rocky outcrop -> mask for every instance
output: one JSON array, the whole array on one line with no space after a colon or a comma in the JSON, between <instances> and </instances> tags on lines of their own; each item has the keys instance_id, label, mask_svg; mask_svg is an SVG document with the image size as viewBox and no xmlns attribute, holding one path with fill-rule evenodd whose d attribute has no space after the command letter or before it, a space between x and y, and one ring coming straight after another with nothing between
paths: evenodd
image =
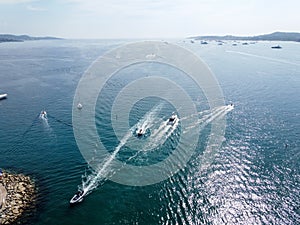
<instances>
[{"instance_id":1,"label":"rocky outcrop","mask_svg":"<svg viewBox=\"0 0 300 225\"><path fill-rule=\"evenodd\" d=\"M29 177L22 174L13 174L4 172L0 181L0 186L5 189L6 192L5 196L2 188L2 196L3 200L2 205L0 209L0 224L23 224L24 221L21 220L23 216L35 209L36 201L36 189L33 181Z\"/></svg>"}]
</instances>

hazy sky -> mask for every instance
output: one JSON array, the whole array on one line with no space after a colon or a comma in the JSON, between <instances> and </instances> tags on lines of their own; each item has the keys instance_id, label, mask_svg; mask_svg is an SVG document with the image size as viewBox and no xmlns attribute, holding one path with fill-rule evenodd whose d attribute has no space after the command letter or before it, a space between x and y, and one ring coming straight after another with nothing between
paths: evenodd
<instances>
[{"instance_id":1,"label":"hazy sky","mask_svg":"<svg viewBox=\"0 0 300 225\"><path fill-rule=\"evenodd\" d=\"M0 33L27 34L35 36L43 36L48 35L69 38L154 38L185 37L198 35L219 34L250 35L267 33L277 31L291 31L300 32L300 0L198 0L0 0Z\"/></svg>"}]
</instances>

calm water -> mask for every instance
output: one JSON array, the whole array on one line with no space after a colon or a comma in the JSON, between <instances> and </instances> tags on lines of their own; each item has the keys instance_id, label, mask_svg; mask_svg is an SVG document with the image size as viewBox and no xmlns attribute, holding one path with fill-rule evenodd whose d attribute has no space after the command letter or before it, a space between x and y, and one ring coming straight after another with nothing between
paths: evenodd
<instances>
[{"instance_id":1,"label":"calm water","mask_svg":"<svg viewBox=\"0 0 300 225\"><path fill-rule=\"evenodd\" d=\"M31 175L35 179L39 189L39 210L32 220L32 224L268 224L300 224L300 218L300 53L300 43L279 43L284 47L280 50L270 49L273 43L263 42L245 46L241 45L233 46L229 43L219 46L215 43L203 45L180 41L172 41L189 49L202 58L210 67L222 87L226 101L235 102L235 109L227 114L227 123L225 139L210 168L203 169L201 163L209 126L203 132L196 152L185 169L168 180L147 187L130 187L107 181L85 199L83 203L75 207L69 207L69 200L81 183L82 176L90 171L76 144L72 128L66 125L72 123L72 101L79 79L91 63L106 51L126 42L124 41L97 41L66 40L62 41L38 41L19 43L0 43L0 91L10 94L8 99L0 102L0 167ZM161 154L140 155L135 163L150 163L160 159ZM48 125L37 118L39 111L46 109L49 115ZM96 122L104 125L97 128L99 133L107 132L107 136L112 136L106 128L105 117ZM147 103L140 102L136 107L144 109L139 116L133 111L133 118L138 118L148 111ZM114 138L103 141L113 150L118 144ZM163 110L164 116L173 111L172 106L166 103ZM99 111L105 113L108 102L99 102ZM175 140L165 144L165 149L177 144ZM119 158L127 157L126 150L120 151ZM109 93L109 88L102 95L113 96L114 92ZM130 123L135 124L134 119Z\"/></svg>"}]
</instances>

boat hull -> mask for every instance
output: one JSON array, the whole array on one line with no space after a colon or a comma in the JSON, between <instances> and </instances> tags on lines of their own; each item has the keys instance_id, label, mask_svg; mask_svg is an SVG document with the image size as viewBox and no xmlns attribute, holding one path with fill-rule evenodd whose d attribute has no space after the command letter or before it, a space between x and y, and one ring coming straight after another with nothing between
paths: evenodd
<instances>
[{"instance_id":1,"label":"boat hull","mask_svg":"<svg viewBox=\"0 0 300 225\"><path fill-rule=\"evenodd\" d=\"M5 99L7 98L7 94L1 94L0 96L0 100Z\"/></svg>"}]
</instances>

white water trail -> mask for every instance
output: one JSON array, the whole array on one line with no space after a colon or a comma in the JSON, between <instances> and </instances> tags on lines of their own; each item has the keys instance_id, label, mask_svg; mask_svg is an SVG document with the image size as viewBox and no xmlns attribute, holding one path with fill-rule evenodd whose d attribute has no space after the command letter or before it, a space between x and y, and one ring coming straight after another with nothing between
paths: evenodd
<instances>
[{"instance_id":1,"label":"white water trail","mask_svg":"<svg viewBox=\"0 0 300 225\"><path fill-rule=\"evenodd\" d=\"M229 106L224 106L218 107L212 110L211 113L208 114L199 119L192 125L186 128L183 132L184 133L188 132L189 130L194 128L199 124L200 124L200 128L201 130L210 123L214 120L217 119L224 117L228 112L234 109L234 106L232 105L227 105Z\"/></svg>"},{"instance_id":2,"label":"white water trail","mask_svg":"<svg viewBox=\"0 0 300 225\"><path fill-rule=\"evenodd\" d=\"M99 182L104 179L107 174L109 171L106 170L107 168L114 159L116 155L120 150L126 143L128 139L132 136L132 132L130 131L128 131L125 136L121 140L119 144L115 149L114 151L105 162L101 168L99 170L95 176L89 177L90 179L87 180L87 185L86 187L84 182L83 185L83 191L86 193L88 193L94 189L97 188Z\"/></svg>"},{"instance_id":3,"label":"white water trail","mask_svg":"<svg viewBox=\"0 0 300 225\"><path fill-rule=\"evenodd\" d=\"M157 120L157 115L162 108L163 107L163 103L160 103L152 108L151 111L147 112L143 117L137 124L133 126L133 129L143 129L145 131L146 129L150 129L155 123L153 122Z\"/></svg>"},{"instance_id":4,"label":"white water trail","mask_svg":"<svg viewBox=\"0 0 300 225\"><path fill-rule=\"evenodd\" d=\"M165 121L156 129L153 132L149 138L148 144L142 149L145 151L150 150L155 148L159 146L164 144L167 139L171 136L174 131L175 131L179 124L179 120L178 120L172 125L168 125L167 121Z\"/></svg>"},{"instance_id":5,"label":"white water trail","mask_svg":"<svg viewBox=\"0 0 300 225\"><path fill-rule=\"evenodd\" d=\"M296 66L300 66L300 64L292 62L286 60L280 59L269 57L258 55L253 54L244 52L234 51L228 50L225 52L232 53L233 53L247 56L259 58L264 59L269 61L280 62L278 63L283 63Z\"/></svg>"},{"instance_id":6,"label":"white water trail","mask_svg":"<svg viewBox=\"0 0 300 225\"><path fill-rule=\"evenodd\" d=\"M137 128L147 129L151 127L153 125L159 111L163 108L163 104L161 103L154 107L141 118L135 125L131 127L120 141L120 142L111 155L106 159L104 164L99 166L99 170L96 171L87 177L86 181L82 182L82 188L78 188L83 190L85 194L89 194L92 190L96 189L101 182L105 180L106 176L111 172L108 168L111 163L115 158L117 154L120 150L127 142L133 135L133 134Z\"/></svg>"},{"instance_id":7,"label":"white water trail","mask_svg":"<svg viewBox=\"0 0 300 225\"><path fill-rule=\"evenodd\" d=\"M43 126L47 132L52 132L52 130L49 124L47 116L43 115L40 115L39 118L42 122Z\"/></svg>"},{"instance_id":8,"label":"white water trail","mask_svg":"<svg viewBox=\"0 0 300 225\"><path fill-rule=\"evenodd\" d=\"M162 109L162 105L160 104L144 115L144 117L128 130L128 131L125 135L120 141L119 145L115 148L114 152L109 156L103 165L99 170L88 176L86 181L83 181L81 190L82 189L85 194L90 194L92 190L96 189L101 182L105 181L106 176L111 172L108 168L111 163L115 158L117 154L120 150L127 142L133 135L133 133L137 128L142 127L146 129L154 126L155 122L157 115L158 111ZM151 149L158 146L163 144L172 134L176 129L179 124L179 119L173 126L167 124L167 121L164 121L157 129L153 131L152 135L150 136L150 140L146 146L131 157L127 160L130 160L136 156L140 151L145 151L145 149ZM200 123L201 129L202 129L211 122L216 119L224 116L235 107L228 105L230 106L222 106L214 109L208 114L209 110L206 110L197 114L200 115L206 114L206 115L202 118L197 120L196 123L191 126L186 128L185 132L193 128Z\"/></svg>"}]
</instances>

